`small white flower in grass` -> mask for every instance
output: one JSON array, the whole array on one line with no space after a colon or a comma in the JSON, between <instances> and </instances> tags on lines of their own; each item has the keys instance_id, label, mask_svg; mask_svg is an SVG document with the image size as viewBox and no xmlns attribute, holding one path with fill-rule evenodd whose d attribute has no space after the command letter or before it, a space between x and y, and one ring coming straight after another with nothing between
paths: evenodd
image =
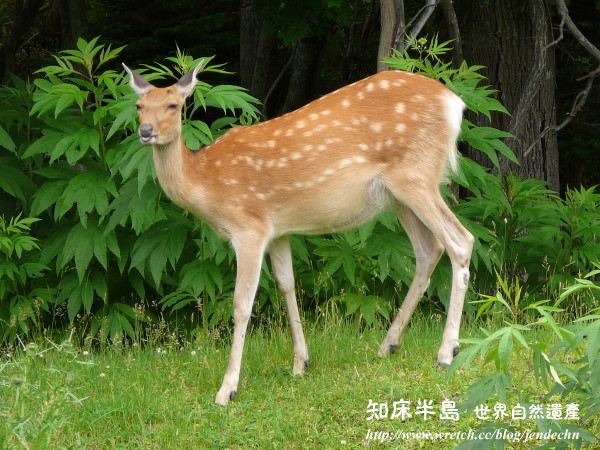
<instances>
[{"instance_id":1,"label":"small white flower in grass","mask_svg":"<svg viewBox=\"0 0 600 450\"><path fill-rule=\"evenodd\" d=\"M196 355L196 351L194 350L193 350L190 352L191 356L195 356Z\"/></svg>"},{"instance_id":2,"label":"small white flower in grass","mask_svg":"<svg viewBox=\"0 0 600 450\"><path fill-rule=\"evenodd\" d=\"M89 354L90 353L86 350L85 350L81 353L85 356L88 356Z\"/></svg>"},{"instance_id":3,"label":"small white flower in grass","mask_svg":"<svg viewBox=\"0 0 600 450\"><path fill-rule=\"evenodd\" d=\"M106 377L106 374L104 373L100 373L99 377L100 376L102 378Z\"/></svg>"}]
</instances>

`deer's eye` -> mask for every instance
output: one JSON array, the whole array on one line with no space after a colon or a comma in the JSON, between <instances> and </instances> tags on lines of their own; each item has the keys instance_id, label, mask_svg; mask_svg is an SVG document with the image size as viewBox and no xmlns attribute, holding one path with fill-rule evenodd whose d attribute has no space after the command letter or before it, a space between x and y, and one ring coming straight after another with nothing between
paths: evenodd
<instances>
[{"instance_id":1,"label":"deer's eye","mask_svg":"<svg viewBox=\"0 0 600 450\"><path fill-rule=\"evenodd\" d=\"M172 103L174 104L169 104L167 108L170 110L174 110L178 109L179 106L180 105Z\"/></svg>"},{"instance_id":2,"label":"deer's eye","mask_svg":"<svg viewBox=\"0 0 600 450\"><path fill-rule=\"evenodd\" d=\"M141 105L137 104L135 104L135 106L137 110L137 111L141 111L142 107Z\"/></svg>"}]
</instances>

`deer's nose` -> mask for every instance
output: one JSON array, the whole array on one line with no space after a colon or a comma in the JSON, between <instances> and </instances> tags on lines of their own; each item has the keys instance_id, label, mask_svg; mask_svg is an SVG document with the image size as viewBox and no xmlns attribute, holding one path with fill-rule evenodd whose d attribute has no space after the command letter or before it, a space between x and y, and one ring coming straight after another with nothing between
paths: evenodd
<instances>
[{"instance_id":1,"label":"deer's nose","mask_svg":"<svg viewBox=\"0 0 600 450\"><path fill-rule=\"evenodd\" d=\"M145 125L141 125L139 129L140 135L143 138L149 138L153 136L153 125L143 124Z\"/></svg>"}]
</instances>

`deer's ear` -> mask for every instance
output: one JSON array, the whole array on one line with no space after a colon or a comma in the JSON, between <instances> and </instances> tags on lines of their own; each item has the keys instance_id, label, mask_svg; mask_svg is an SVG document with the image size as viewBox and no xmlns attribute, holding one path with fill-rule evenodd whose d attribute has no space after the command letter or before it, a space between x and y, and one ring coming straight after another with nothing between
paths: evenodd
<instances>
[{"instance_id":1,"label":"deer's ear","mask_svg":"<svg viewBox=\"0 0 600 450\"><path fill-rule=\"evenodd\" d=\"M130 79L130 85L133 89L139 96L143 96L153 86L149 82L144 79L140 74L130 69L123 63L123 66L129 75Z\"/></svg>"},{"instance_id":2,"label":"deer's ear","mask_svg":"<svg viewBox=\"0 0 600 450\"><path fill-rule=\"evenodd\" d=\"M187 97L193 93L194 88L197 81L196 77L198 73L206 64L206 60L204 58L195 68L189 71L184 75L181 78L176 84L176 85L180 90L183 96Z\"/></svg>"}]
</instances>

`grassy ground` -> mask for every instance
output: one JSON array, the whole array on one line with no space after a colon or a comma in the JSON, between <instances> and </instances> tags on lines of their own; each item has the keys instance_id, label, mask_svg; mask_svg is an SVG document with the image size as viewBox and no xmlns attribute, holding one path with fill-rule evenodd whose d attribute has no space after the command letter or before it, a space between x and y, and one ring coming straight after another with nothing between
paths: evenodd
<instances>
[{"instance_id":1,"label":"grassy ground","mask_svg":"<svg viewBox=\"0 0 600 450\"><path fill-rule=\"evenodd\" d=\"M442 322L420 319L412 324L397 355L384 359L376 358L378 346L386 331L380 327L358 332L350 323L308 325L306 332L312 366L303 377L294 377L291 373L292 355L289 334L282 324L252 331L248 336L238 397L225 408L213 406L214 396L220 384L228 356L228 339L200 332L193 342L152 348L136 346L95 351L40 339L20 353L0 358L0 448L351 448L383 445L376 440L366 440L367 435L375 437L375 432L466 431L482 424L473 414L464 413L458 421L443 421L436 417L422 418L367 420L369 401L388 404L391 416L393 402L403 399L411 402L413 411L419 400L431 400L438 415L442 400L455 398L484 373L478 368L447 380L445 372L436 368L435 361L442 331ZM386 445L404 448L453 448L459 441L449 439L433 443L423 438L390 442ZM467 326L462 337L480 336L477 328Z\"/></svg>"}]
</instances>

